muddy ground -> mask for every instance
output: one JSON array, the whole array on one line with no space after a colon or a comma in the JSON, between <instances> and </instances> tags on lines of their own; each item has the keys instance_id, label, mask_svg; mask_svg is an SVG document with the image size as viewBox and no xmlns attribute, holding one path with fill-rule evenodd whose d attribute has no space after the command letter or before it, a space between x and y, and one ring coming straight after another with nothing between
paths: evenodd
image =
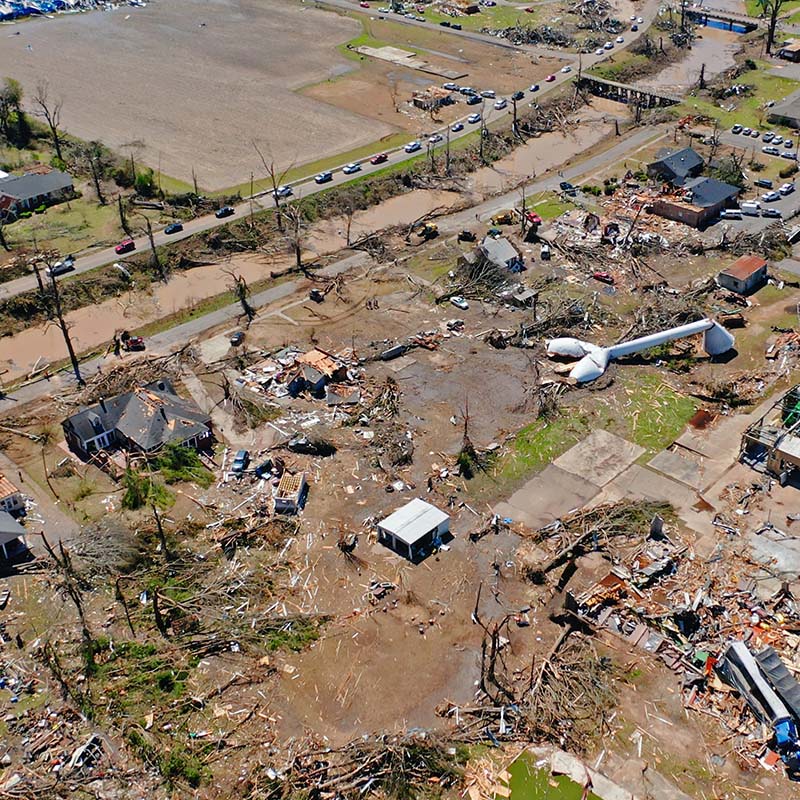
<instances>
[{"instance_id":1,"label":"muddy ground","mask_svg":"<svg viewBox=\"0 0 800 800\"><path fill-rule=\"evenodd\" d=\"M0 52L0 72L22 81L30 107L38 80L47 77L51 95L63 98L62 125L67 131L87 140L97 139L124 155L132 154L155 169L191 184L193 168L200 186L209 191L242 183L264 170L252 146L253 139L282 166L323 158L376 140L390 131L389 125L359 114L316 102L295 92L302 86L344 73L356 66L336 52L336 45L360 34L357 21L295 3L224 0L212 6L198 0L180 0L138 8L59 16L55 19L25 22L17 28L20 35L7 37ZM106 65L91 92L86 92L87 76L98 74L98 65Z\"/></svg>"}]
</instances>

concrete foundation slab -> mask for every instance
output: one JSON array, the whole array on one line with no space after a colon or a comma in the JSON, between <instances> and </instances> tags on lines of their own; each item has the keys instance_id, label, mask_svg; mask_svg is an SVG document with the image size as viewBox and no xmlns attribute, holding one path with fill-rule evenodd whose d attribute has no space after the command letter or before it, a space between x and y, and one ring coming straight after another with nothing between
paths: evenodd
<instances>
[{"instance_id":1,"label":"concrete foundation slab","mask_svg":"<svg viewBox=\"0 0 800 800\"><path fill-rule=\"evenodd\" d=\"M509 517L518 522L522 522L532 528L538 528L550 523L572 510L581 507L597 494L600 490L599 486L551 464L511 496L507 502L498 503L494 511L504 517Z\"/></svg>"},{"instance_id":2,"label":"concrete foundation slab","mask_svg":"<svg viewBox=\"0 0 800 800\"><path fill-rule=\"evenodd\" d=\"M598 486L603 487L636 461L645 451L643 448L625 439L601 429L593 432L582 441L572 447L553 462L557 467L587 480Z\"/></svg>"}]
</instances>

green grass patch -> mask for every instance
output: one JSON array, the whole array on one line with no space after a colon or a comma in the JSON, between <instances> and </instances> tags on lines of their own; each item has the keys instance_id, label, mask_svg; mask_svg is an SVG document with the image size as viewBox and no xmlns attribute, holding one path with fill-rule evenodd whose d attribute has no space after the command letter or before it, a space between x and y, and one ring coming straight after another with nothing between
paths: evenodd
<instances>
[{"instance_id":1,"label":"green grass patch","mask_svg":"<svg viewBox=\"0 0 800 800\"><path fill-rule=\"evenodd\" d=\"M544 193L535 197L526 199L526 207L538 214L544 220L548 220L556 218L573 207L570 203L565 202L553 193Z\"/></svg>"},{"instance_id":2,"label":"green grass patch","mask_svg":"<svg viewBox=\"0 0 800 800\"><path fill-rule=\"evenodd\" d=\"M552 421L539 420L521 429L515 438L509 453L500 460L495 479L503 483L514 482L543 469L556 458L585 437L590 431L589 420L578 411L569 409L564 411Z\"/></svg>"},{"instance_id":3,"label":"green grass patch","mask_svg":"<svg viewBox=\"0 0 800 800\"><path fill-rule=\"evenodd\" d=\"M745 0L747 15L756 18L760 17L763 12L763 6L756 0ZM783 18L790 12L800 8L800 0L785 0L781 7L779 14L779 18Z\"/></svg>"},{"instance_id":4,"label":"green grass patch","mask_svg":"<svg viewBox=\"0 0 800 800\"><path fill-rule=\"evenodd\" d=\"M275 627L264 631L266 648L270 651L287 650L298 652L318 640L320 633L320 626L325 619L299 618L291 621L278 621Z\"/></svg>"},{"instance_id":5,"label":"green grass patch","mask_svg":"<svg viewBox=\"0 0 800 800\"><path fill-rule=\"evenodd\" d=\"M623 418L627 438L651 452L657 452L671 445L680 434L699 406L698 401L694 398L680 394L667 385L658 374L648 374L626 379L624 386L628 399L623 405Z\"/></svg>"},{"instance_id":6,"label":"green grass patch","mask_svg":"<svg viewBox=\"0 0 800 800\"><path fill-rule=\"evenodd\" d=\"M768 101L779 101L800 87L797 81L769 74L768 70L774 66L764 62L757 62L758 69L745 72L738 78L736 82L754 86L751 96L739 98L727 98L721 101L727 107L734 105L735 109L728 111L709 100L690 95L678 108L682 109L682 113L695 114L704 114L719 121L723 127L729 127L737 123L750 127L762 127L766 125L766 119L769 109L765 107Z\"/></svg>"},{"instance_id":7,"label":"green grass patch","mask_svg":"<svg viewBox=\"0 0 800 800\"><path fill-rule=\"evenodd\" d=\"M650 61L646 55L632 53L626 50L601 63L592 66L589 72L603 79L608 80L618 81L634 70L638 70L646 68Z\"/></svg>"}]
</instances>

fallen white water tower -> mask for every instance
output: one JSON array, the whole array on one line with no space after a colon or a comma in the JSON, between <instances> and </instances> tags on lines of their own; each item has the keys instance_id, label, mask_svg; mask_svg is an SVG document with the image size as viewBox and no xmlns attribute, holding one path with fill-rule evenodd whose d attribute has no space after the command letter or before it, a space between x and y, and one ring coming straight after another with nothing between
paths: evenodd
<instances>
[{"instance_id":1,"label":"fallen white water tower","mask_svg":"<svg viewBox=\"0 0 800 800\"><path fill-rule=\"evenodd\" d=\"M568 375L579 383L586 383L601 377L604 373L610 360L638 353L671 341L703 333L703 347L706 353L711 356L721 355L731 350L736 342L733 335L713 319L707 318L698 321L638 338L608 347L603 347L571 337L563 337L550 340L547 344L547 355L551 357L562 357L579 359Z\"/></svg>"}]
</instances>

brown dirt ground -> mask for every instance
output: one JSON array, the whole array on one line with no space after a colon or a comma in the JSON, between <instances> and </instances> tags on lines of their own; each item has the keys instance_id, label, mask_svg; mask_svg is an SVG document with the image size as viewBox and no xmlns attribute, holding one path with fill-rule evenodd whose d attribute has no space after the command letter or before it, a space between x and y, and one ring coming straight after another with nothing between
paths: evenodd
<instances>
[{"instance_id":1,"label":"brown dirt ground","mask_svg":"<svg viewBox=\"0 0 800 800\"><path fill-rule=\"evenodd\" d=\"M360 33L357 21L302 5L274 0L225 0L211 8L201 0L185 0L180 3L153 3L142 9L127 8L26 22L0 51L0 73L20 79L30 102L38 80L47 75L52 96L63 96L62 125L68 131L87 140L97 139L126 154L132 149L140 160L188 183L194 166L200 186L214 190L248 181L251 172L263 170L251 143L256 139L281 164L314 160L377 140L391 129L356 112L348 113L295 94L297 88L347 71L354 66L336 52L335 46ZM87 92L87 76L98 75Z\"/></svg>"},{"instance_id":2,"label":"brown dirt ground","mask_svg":"<svg viewBox=\"0 0 800 800\"><path fill-rule=\"evenodd\" d=\"M461 100L441 110L433 122L427 113L413 107L410 102L413 92L422 90L431 85L441 85L446 79L418 71L400 67L378 60L362 57L357 71L309 87L303 91L305 95L415 133L421 132L463 116L474 109ZM453 70L463 70L466 74L458 83L481 89L493 88L500 97L538 81L561 66L560 59L534 57L522 52L508 52L459 38L454 46L452 36L437 34L434 52L417 47L421 57L436 67ZM379 21L373 21L370 26L374 37L381 38L383 28ZM416 38L410 38L408 43L393 38L392 44L399 47L416 42Z\"/></svg>"}]
</instances>

